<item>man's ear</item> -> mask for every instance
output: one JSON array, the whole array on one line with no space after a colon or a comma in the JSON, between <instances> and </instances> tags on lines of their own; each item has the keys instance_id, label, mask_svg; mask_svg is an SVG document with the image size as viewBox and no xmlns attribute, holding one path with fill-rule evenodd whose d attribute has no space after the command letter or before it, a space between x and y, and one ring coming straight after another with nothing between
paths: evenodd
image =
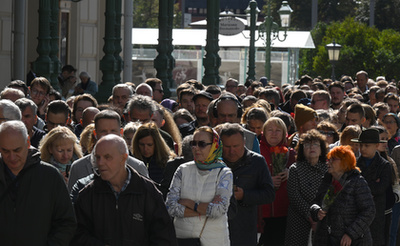
<instances>
[{"instance_id":1,"label":"man's ear","mask_svg":"<svg viewBox=\"0 0 400 246\"><path fill-rule=\"evenodd\" d=\"M93 130L93 135L96 140L97 140L97 135L96 130Z\"/></svg>"},{"instance_id":2,"label":"man's ear","mask_svg":"<svg viewBox=\"0 0 400 246\"><path fill-rule=\"evenodd\" d=\"M120 136L123 136L123 128L120 128Z\"/></svg>"},{"instance_id":3,"label":"man's ear","mask_svg":"<svg viewBox=\"0 0 400 246\"><path fill-rule=\"evenodd\" d=\"M71 119L68 115L68 117L66 123L66 125L70 125L72 120Z\"/></svg>"},{"instance_id":4,"label":"man's ear","mask_svg":"<svg viewBox=\"0 0 400 246\"><path fill-rule=\"evenodd\" d=\"M361 121L361 125L362 124L366 121L366 118L364 116Z\"/></svg>"},{"instance_id":5,"label":"man's ear","mask_svg":"<svg viewBox=\"0 0 400 246\"><path fill-rule=\"evenodd\" d=\"M30 142L30 136L28 134L27 142L28 150L30 146L31 145Z\"/></svg>"}]
</instances>

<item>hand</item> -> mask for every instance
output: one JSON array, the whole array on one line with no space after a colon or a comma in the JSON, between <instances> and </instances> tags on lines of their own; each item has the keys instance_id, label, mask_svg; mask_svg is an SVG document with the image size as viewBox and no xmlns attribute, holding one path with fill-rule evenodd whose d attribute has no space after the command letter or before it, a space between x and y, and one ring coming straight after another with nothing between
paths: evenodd
<instances>
[{"instance_id":1,"label":"hand","mask_svg":"<svg viewBox=\"0 0 400 246\"><path fill-rule=\"evenodd\" d=\"M346 234L344 234L341 240L340 246L350 246L352 242L352 239Z\"/></svg>"},{"instance_id":2,"label":"hand","mask_svg":"<svg viewBox=\"0 0 400 246\"><path fill-rule=\"evenodd\" d=\"M288 169L285 169L284 171L278 174L281 178L281 182L283 182L287 180L288 178Z\"/></svg>"},{"instance_id":3,"label":"hand","mask_svg":"<svg viewBox=\"0 0 400 246\"><path fill-rule=\"evenodd\" d=\"M193 200L187 199L181 199L177 202L180 204L188 208L193 210L194 208L195 202Z\"/></svg>"},{"instance_id":4,"label":"hand","mask_svg":"<svg viewBox=\"0 0 400 246\"><path fill-rule=\"evenodd\" d=\"M319 209L318 214L318 220L321 220L326 216L327 212L321 209Z\"/></svg>"},{"instance_id":5,"label":"hand","mask_svg":"<svg viewBox=\"0 0 400 246\"><path fill-rule=\"evenodd\" d=\"M309 220L312 231L315 232L316 230L317 222L313 221L314 220L310 217L307 219Z\"/></svg>"},{"instance_id":6,"label":"hand","mask_svg":"<svg viewBox=\"0 0 400 246\"><path fill-rule=\"evenodd\" d=\"M216 195L212 201L212 203L216 204L220 204L218 203L222 202L221 196L220 195Z\"/></svg>"},{"instance_id":7,"label":"hand","mask_svg":"<svg viewBox=\"0 0 400 246\"><path fill-rule=\"evenodd\" d=\"M68 183L68 176L67 178L66 172L61 172L62 176L63 176L66 183Z\"/></svg>"},{"instance_id":8,"label":"hand","mask_svg":"<svg viewBox=\"0 0 400 246\"><path fill-rule=\"evenodd\" d=\"M238 200L238 201L243 199L244 193L243 189L239 187L238 186L234 192L235 199Z\"/></svg>"},{"instance_id":9,"label":"hand","mask_svg":"<svg viewBox=\"0 0 400 246\"><path fill-rule=\"evenodd\" d=\"M273 176L272 179L272 180L274 187L276 190L279 189L280 186L282 182L281 176L278 174L277 176Z\"/></svg>"},{"instance_id":10,"label":"hand","mask_svg":"<svg viewBox=\"0 0 400 246\"><path fill-rule=\"evenodd\" d=\"M44 115L47 108L48 103L49 105L50 100L49 95L46 95L42 101L40 105L38 105L38 110L40 115Z\"/></svg>"}]
</instances>

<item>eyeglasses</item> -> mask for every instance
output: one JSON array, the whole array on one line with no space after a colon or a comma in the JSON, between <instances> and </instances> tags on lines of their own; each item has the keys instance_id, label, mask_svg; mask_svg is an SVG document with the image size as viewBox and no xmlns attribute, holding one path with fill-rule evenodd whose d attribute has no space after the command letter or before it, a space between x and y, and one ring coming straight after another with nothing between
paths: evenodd
<instances>
[{"instance_id":1,"label":"eyeglasses","mask_svg":"<svg viewBox=\"0 0 400 246\"><path fill-rule=\"evenodd\" d=\"M395 121L384 121L384 124L394 124L397 122Z\"/></svg>"},{"instance_id":2,"label":"eyeglasses","mask_svg":"<svg viewBox=\"0 0 400 246\"><path fill-rule=\"evenodd\" d=\"M323 134L327 136L334 136L332 135L336 132L332 131L325 131L321 130L319 131L322 135Z\"/></svg>"},{"instance_id":3,"label":"eyeglasses","mask_svg":"<svg viewBox=\"0 0 400 246\"><path fill-rule=\"evenodd\" d=\"M37 95L44 96L46 95L45 92L39 91L35 89L31 89L31 90L32 95L36 95L35 96Z\"/></svg>"},{"instance_id":4,"label":"eyeglasses","mask_svg":"<svg viewBox=\"0 0 400 246\"><path fill-rule=\"evenodd\" d=\"M196 146L200 148L205 148L207 146L213 144L211 143L207 143L203 141L190 141L190 146L192 147L196 147Z\"/></svg>"},{"instance_id":5,"label":"eyeglasses","mask_svg":"<svg viewBox=\"0 0 400 246\"><path fill-rule=\"evenodd\" d=\"M320 143L316 142L312 142L314 143L304 143L304 148L319 147L320 147Z\"/></svg>"}]
</instances>

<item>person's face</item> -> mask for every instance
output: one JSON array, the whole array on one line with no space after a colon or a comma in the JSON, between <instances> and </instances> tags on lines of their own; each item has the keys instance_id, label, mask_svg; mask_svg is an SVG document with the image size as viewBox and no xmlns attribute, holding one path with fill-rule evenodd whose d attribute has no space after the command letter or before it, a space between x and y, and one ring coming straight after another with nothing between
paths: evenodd
<instances>
[{"instance_id":1,"label":"person's face","mask_svg":"<svg viewBox=\"0 0 400 246\"><path fill-rule=\"evenodd\" d=\"M244 102L243 105L243 109L246 109L254 104L256 101L250 100L248 100Z\"/></svg>"},{"instance_id":2,"label":"person's face","mask_svg":"<svg viewBox=\"0 0 400 246\"><path fill-rule=\"evenodd\" d=\"M221 100L217 105L217 117L218 115L217 122L218 124L227 123L225 122L234 123L239 123L239 119L237 116L237 105L234 101L230 100Z\"/></svg>"},{"instance_id":3,"label":"person's face","mask_svg":"<svg viewBox=\"0 0 400 246\"><path fill-rule=\"evenodd\" d=\"M137 108L133 108L130 113L130 120L133 122L140 121L138 122L145 123L151 121L152 115L149 110L142 110Z\"/></svg>"},{"instance_id":4,"label":"person's face","mask_svg":"<svg viewBox=\"0 0 400 246\"><path fill-rule=\"evenodd\" d=\"M349 145L351 148L354 154L357 155L359 154L360 146L360 144L355 142L353 142L352 143L351 138L346 138L348 139L341 139L340 141L341 145Z\"/></svg>"},{"instance_id":5,"label":"person's face","mask_svg":"<svg viewBox=\"0 0 400 246\"><path fill-rule=\"evenodd\" d=\"M364 74L360 74L356 76L357 78L357 84L359 88L364 88L366 85L368 81L368 79Z\"/></svg>"},{"instance_id":6,"label":"person's face","mask_svg":"<svg viewBox=\"0 0 400 246\"><path fill-rule=\"evenodd\" d=\"M313 96L311 101L311 105L310 105L314 110L321 109L327 109L328 105L326 104L326 100L325 100L318 96Z\"/></svg>"},{"instance_id":7,"label":"person's face","mask_svg":"<svg viewBox=\"0 0 400 246\"><path fill-rule=\"evenodd\" d=\"M128 133L124 132L124 138L128 147L128 149L130 149L132 141L134 134L134 132L130 132Z\"/></svg>"},{"instance_id":8,"label":"person's face","mask_svg":"<svg viewBox=\"0 0 400 246\"><path fill-rule=\"evenodd\" d=\"M226 84L226 91L233 93L235 95L236 95L237 89L238 88L235 82L231 81L228 81Z\"/></svg>"},{"instance_id":9,"label":"person's face","mask_svg":"<svg viewBox=\"0 0 400 246\"><path fill-rule=\"evenodd\" d=\"M205 161L210 153L212 140L211 139L210 134L202 131L199 131L193 136L193 140L191 140L195 143L197 143L196 146L193 146L192 144L192 152L195 160L198 161ZM207 144L205 147L199 147L199 142L203 142Z\"/></svg>"},{"instance_id":10,"label":"person's face","mask_svg":"<svg viewBox=\"0 0 400 246\"><path fill-rule=\"evenodd\" d=\"M277 145L282 142L283 135L283 131L280 127L273 123L268 123L264 129L264 136L265 136L267 141L272 147Z\"/></svg>"},{"instance_id":11,"label":"person's face","mask_svg":"<svg viewBox=\"0 0 400 246\"><path fill-rule=\"evenodd\" d=\"M334 141L334 131L328 130L319 130L321 134L322 133L326 138L326 142L329 144L332 144Z\"/></svg>"},{"instance_id":12,"label":"person's face","mask_svg":"<svg viewBox=\"0 0 400 246\"><path fill-rule=\"evenodd\" d=\"M333 157L327 161L327 165L328 171L329 173L334 175L336 174L343 173L343 170L340 164L341 164L341 159Z\"/></svg>"},{"instance_id":13,"label":"person's face","mask_svg":"<svg viewBox=\"0 0 400 246\"><path fill-rule=\"evenodd\" d=\"M391 99L387 100L387 102L388 106L389 104L390 112L393 113L397 114L397 113L399 109L399 103L398 101L393 99Z\"/></svg>"},{"instance_id":14,"label":"person's face","mask_svg":"<svg viewBox=\"0 0 400 246\"><path fill-rule=\"evenodd\" d=\"M31 99L35 102L35 104L39 106L42 102L47 94L47 91L39 85L35 85L35 86L29 88L30 90Z\"/></svg>"},{"instance_id":15,"label":"person's face","mask_svg":"<svg viewBox=\"0 0 400 246\"><path fill-rule=\"evenodd\" d=\"M353 125L357 125L361 126L362 124L365 120L361 115L357 113L347 112L346 115L346 126Z\"/></svg>"},{"instance_id":16,"label":"person's face","mask_svg":"<svg viewBox=\"0 0 400 246\"><path fill-rule=\"evenodd\" d=\"M246 93L246 87L243 85L239 85L237 89L237 95L241 95L245 93Z\"/></svg>"},{"instance_id":17,"label":"person's face","mask_svg":"<svg viewBox=\"0 0 400 246\"><path fill-rule=\"evenodd\" d=\"M337 87L332 87L330 91L331 99L332 104L337 105L338 105L343 101L344 97L344 92L341 88Z\"/></svg>"},{"instance_id":18,"label":"person's face","mask_svg":"<svg viewBox=\"0 0 400 246\"><path fill-rule=\"evenodd\" d=\"M380 152L384 152L386 151L388 146L387 143L388 142L382 142L384 143L379 143L378 151ZM388 133L386 132L383 132L382 134L381 132L379 136L381 141L382 140L388 141L389 137Z\"/></svg>"},{"instance_id":19,"label":"person's face","mask_svg":"<svg viewBox=\"0 0 400 246\"><path fill-rule=\"evenodd\" d=\"M129 89L123 88L116 88L114 91L113 98L112 96L113 105L118 108L123 109L130 98L130 94Z\"/></svg>"},{"instance_id":20,"label":"person's face","mask_svg":"<svg viewBox=\"0 0 400 246\"><path fill-rule=\"evenodd\" d=\"M308 121L302 126L301 127L302 133L304 133L312 129L315 129L317 125L317 119L315 118L313 119Z\"/></svg>"},{"instance_id":21,"label":"person's face","mask_svg":"<svg viewBox=\"0 0 400 246\"><path fill-rule=\"evenodd\" d=\"M120 136L121 136L122 129L118 123L119 122L115 119L103 119L105 118L98 120L95 125L95 129L96 137L97 140L102 139L100 138L109 134L114 134Z\"/></svg>"},{"instance_id":22,"label":"person's face","mask_svg":"<svg viewBox=\"0 0 400 246\"><path fill-rule=\"evenodd\" d=\"M49 131L58 126L66 126L67 121L68 119L65 115L64 113L56 113L48 112L46 115L46 123L48 131Z\"/></svg>"},{"instance_id":23,"label":"person's face","mask_svg":"<svg viewBox=\"0 0 400 246\"><path fill-rule=\"evenodd\" d=\"M159 103L162 101L164 94L163 88L161 84L156 84L154 89L153 92L153 100L154 100Z\"/></svg>"},{"instance_id":24,"label":"person's face","mask_svg":"<svg viewBox=\"0 0 400 246\"><path fill-rule=\"evenodd\" d=\"M101 177L104 180L113 183L125 174L125 164L129 154L124 153L123 155L121 152L116 145L116 144L111 141L102 141L95 147L95 162Z\"/></svg>"},{"instance_id":25,"label":"person's face","mask_svg":"<svg viewBox=\"0 0 400 246\"><path fill-rule=\"evenodd\" d=\"M391 116L387 116L385 117L383 122L385 127L390 134L390 135L394 135L397 131L398 128L397 123L395 118Z\"/></svg>"},{"instance_id":26,"label":"person's face","mask_svg":"<svg viewBox=\"0 0 400 246\"><path fill-rule=\"evenodd\" d=\"M137 87L136 94L150 97L150 98L154 97L152 95L152 93L151 89L146 86L140 86L138 89Z\"/></svg>"},{"instance_id":27,"label":"person's face","mask_svg":"<svg viewBox=\"0 0 400 246\"><path fill-rule=\"evenodd\" d=\"M361 156L366 157L364 158L372 159L374 157L377 150L379 146L379 143L360 143L360 150Z\"/></svg>"},{"instance_id":28,"label":"person's face","mask_svg":"<svg viewBox=\"0 0 400 246\"><path fill-rule=\"evenodd\" d=\"M185 108L186 109L192 114L194 114L194 103L192 99L193 97L194 96L189 94L186 94L182 95L180 104L181 106L181 108Z\"/></svg>"},{"instance_id":29,"label":"person's face","mask_svg":"<svg viewBox=\"0 0 400 246\"><path fill-rule=\"evenodd\" d=\"M319 156L321 155L321 149L320 142L316 140L309 142L304 143L304 155L306 159L310 161L311 159L315 159L320 157Z\"/></svg>"},{"instance_id":30,"label":"person's face","mask_svg":"<svg viewBox=\"0 0 400 246\"><path fill-rule=\"evenodd\" d=\"M376 93L375 92L371 92L369 93L370 105L373 106L376 102Z\"/></svg>"},{"instance_id":31,"label":"person's face","mask_svg":"<svg viewBox=\"0 0 400 246\"><path fill-rule=\"evenodd\" d=\"M224 135L221 139L223 143L223 159L229 162L235 162L239 160L243 157L245 150L244 144L245 146L245 144L243 136L239 133L230 136Z\"/></svg>"},{"instance_id":32,"label":"person's face","mask_svg":"<svg viewBox=\"0 0 400 246\"><path fill-rule=\"evenodd\" d=\"M145 158L149 158L153 156L154 154L155 145L154 144L154 140L152 136L148 136L141 138L138 142L140 152Z\"/></svg>"},{"instance_id":33,"label":"person's face","mask_svg":"<svg viewBox=\"0 0 400 246\"><path fill-rule=\"evenodd\" d=\"M74 143L68 140L61 140L57 142L50 145L48 150L49 152L53 157L56 161L62 164L69 164L72 159L73 155L73 149Z\"/></svg>"},{"instance_id":34,"label":"person's face","mask_svg":"<svg viewBox=\"0 0 400 246\"><path fill-rule=\"evenodd\" d=\"M153 120L155 124L160 128L164 125L164 119L161 114L157 111L156 110L151 118L152 122Z\"/></svg>"},{"instance_id":35,"label":"person's face","mask_svg":"<svg viewBox=\"0 0 400 246\"><path fill-rule=\"evenodd\" d=\"M248 129L253 132L258 136L262 134L262 129L264 122L260 120L256 119L250 119L252 120L248 120L247 125L248 125Z\"/></svg>"},{"instance_id":36,"label":"person's face","mask_svg":"<svg viewBox=\"0 0 400 246\"><path fill-rule=\"evenodd\" d=\"M383 117L388 113L390 112L386 109L384 108L378 111L378 113L377 118L382 121L383 121Z\"/></svg>"},{"instance_id":37,"label":"person's face","mask_svg":"<svg viewBox=\"0 0 400 246\"><path fill-rule=\"evenodd\" d=\"M82 114L85 108L86 109L88 107L93 106L92 102L84 100L81 100L77 102L77 105L75 113L75 117L74 121L77 122L79 122L82 117Z\"/></svg>"},{"instance_id":38,"label":"person's face","mask_svg":"<svg viewBox=\"0 0 400 246\"><path fill-rule=\"evenodd\" d=\"M7 132L3 132L0 136L0 151L2 158L4 162L14 175L17 175L21 171L24 166L27 159L29 144L30 146L29 140L24 141L22 134L14 131L9 131Z\"/></svg>"},{"instance_id":39,"label":"person's face","mask_svg":"<svg viewBox=\"0 0 400 246\"><path fill-rule=\"evenodd\" d=\"M32 109L28 106L21 112L22 116L22 121L26 126L28 130L28 132L31 132L33 128L37 121L37 115L35 114L34 113Z\"/></svg>"},{"instance_id":40,"label":"person's face","mask_svg":"<svg viewBox=\"0 0 400 246\"><path fill-rule=\"evenodd\" d=\"M204 97L198 97L195 102L195 116L198 118L208 118L207 112L208 106L210 102L210 100L209 100Z\"/></svg>"},{"instance_id":41,"label":"person's face","mask_svg":"<svg viewBox=\"0 0 400 246\"><path fill-rule=\"evenodd\" d=\"M85 77L82 77L81 75L80 79L83 84L86 84L88 82L89 78Z\"/></svg>"}]
</instances>

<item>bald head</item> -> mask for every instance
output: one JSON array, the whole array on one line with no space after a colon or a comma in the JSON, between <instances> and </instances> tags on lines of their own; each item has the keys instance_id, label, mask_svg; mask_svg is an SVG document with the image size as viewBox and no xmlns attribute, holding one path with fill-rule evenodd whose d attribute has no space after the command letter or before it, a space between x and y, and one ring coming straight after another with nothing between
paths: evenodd
<instances>
[{"instance_id":1,"label":"bald head","mask_svg":"<svg viewBox=\"0 0 400 246\"><path fill-rule=\"evenodd\" d=\"M149 87L149 85L145 83L142 83L138 85L136 89L136 94L146 96L148 96L152 98L153 96L153 91L151 87L150 85Z\"/></svg>"},{"instance_id":2,"label":"bald head","mask_svg":"<svg viewBox=\"0 0 400 246\"><path fill-rule=\"evenodd\" d=\"M126 142L122 137L112 134L110 134L103 137L98 141L97 142L93 150L93 152L96 152L96 147L100 145L104 145L111 149L115 149L119 151L117 152L120 154L129 154L127 144L126 146Z\"/></svg>"},{"instance_id":3,"label":"bald head","mask_svg":"<svg viewBox=\"0 0 400 246\"><path fill-rule=\"evenodd\" d=\"M100 110L98 108L94 107L88 107L83 111L82 116L82 125L84 129L87 125L88 125L94 122L94 118L96 114L100 112Z\"/></svg>"}]
</instances>

